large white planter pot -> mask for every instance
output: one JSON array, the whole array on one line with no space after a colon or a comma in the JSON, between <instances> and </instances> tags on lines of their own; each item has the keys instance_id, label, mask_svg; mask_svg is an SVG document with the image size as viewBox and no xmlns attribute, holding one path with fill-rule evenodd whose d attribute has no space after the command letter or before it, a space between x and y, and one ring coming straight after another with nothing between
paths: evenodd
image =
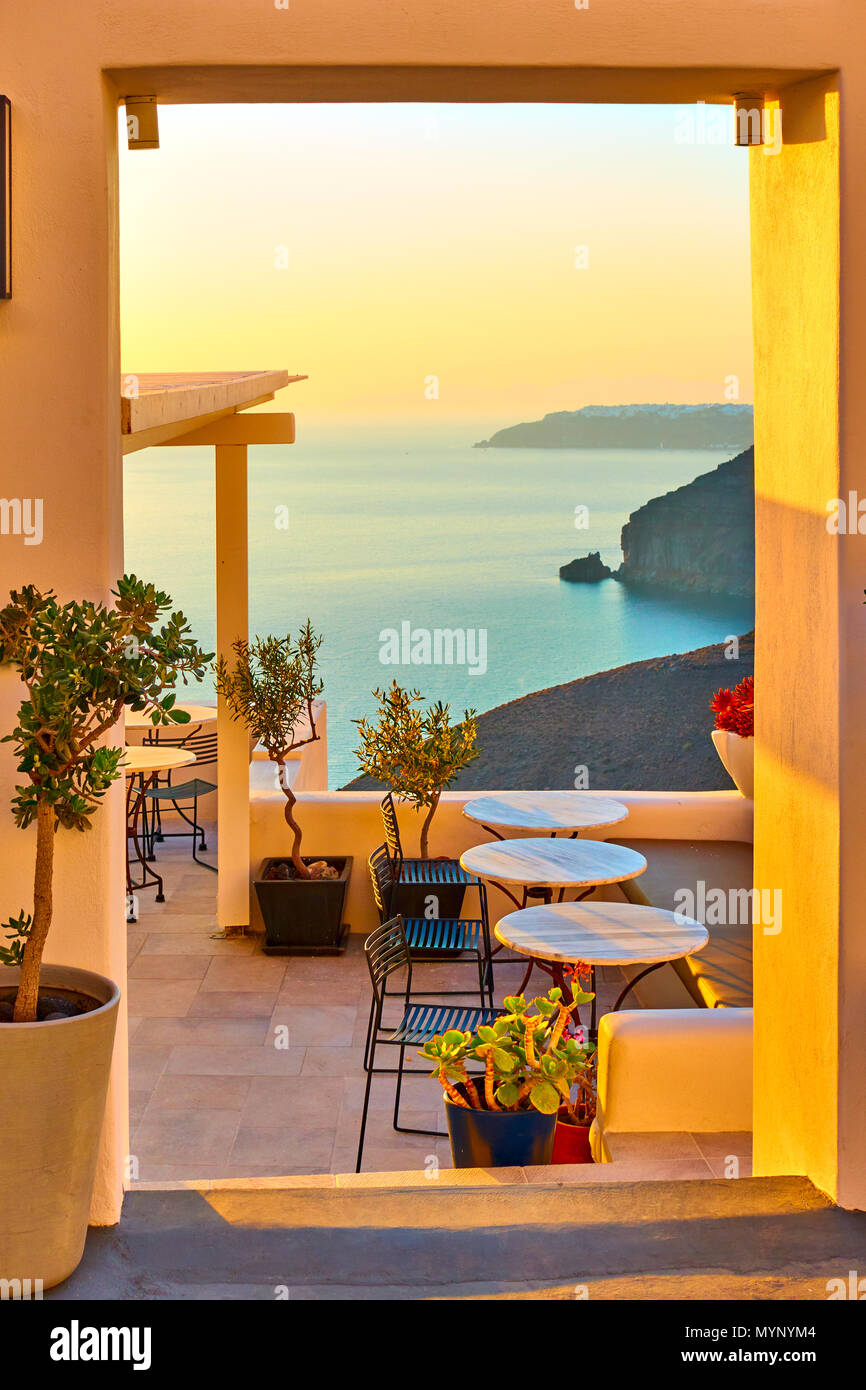
<instances>
[{"instance_id":1,"label":"large white planter pot","mask_svg":"<svg viewBox=\"0 0 866 1390\"><path fill-rule=\"evenodd\" d=\"M77 1017L47 1022L0 1025L0 1279L41 1281L45 1289L60 1283L75 1270L83 1253L109 1076L120 993L116 985L104 977L81 969L43 965L40 986L76 990L100 1001L98 1009ZM17 987L19 969L0 966L0 992Z\"/></svg>"},{"instance_id":2,"label":"large white planter pot","mask_svg":"<svg viewBox=\"0 0 866 1390\"><path fill-rule=\"evenodd\" d=\"M711 737L719 757L726 770L743 796L750 799L754 799L754 738L745 738L733 732L718 729L712 731Z\"/></svg>"}]
</instances>

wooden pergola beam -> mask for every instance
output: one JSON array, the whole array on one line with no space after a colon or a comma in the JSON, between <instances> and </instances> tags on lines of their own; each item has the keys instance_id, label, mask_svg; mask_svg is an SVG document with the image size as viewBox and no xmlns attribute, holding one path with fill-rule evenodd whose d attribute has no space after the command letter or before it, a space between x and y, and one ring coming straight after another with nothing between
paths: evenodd
<instances>
[{"instance_id":1,"label":"wooden pergola beam","mask_svg":"<svg viewBox=\"0 0 866 1390\"><path fill-rule=\"evenodd\" d=\"M184 434L158 441L159 447L195 446L206 445L218 447L223 446L290 444L295 442L295 418L293 413L275 413L252 416L245 413L234 413L222 417Z\"/></svg>"}]
</instances>

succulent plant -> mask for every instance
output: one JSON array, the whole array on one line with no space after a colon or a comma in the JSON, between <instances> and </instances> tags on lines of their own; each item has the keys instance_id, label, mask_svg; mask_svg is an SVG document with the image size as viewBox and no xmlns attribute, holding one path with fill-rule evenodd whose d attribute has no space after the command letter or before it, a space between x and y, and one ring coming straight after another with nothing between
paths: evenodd
<instances>
[{"instance_id":1,"label":"succulent plant","mask_svg":"<svg viewBox=\"0 0 866 1390\"><path fill-rule=\"evenodd\" d=\"M435 1064L431 1075L438 1079L451 1103L466 1108L516 1112L532 1108L544 1114L554 1114L564 1108L575 1123L583 1123L594 1094L592 1075L595 1049L565 1032L574 1008L591 1000L593 994L577 991L568 1005L563 1002L561 989L555 988L527 1003L523 995L506 997L503 1002L504 1011L490 1024L481 1026L473 1033L452 1029L427 1041L419 1055ZM479 1094L480 1077L472 1078L467 1071L468 1062L484 1063L483 1085Z\"/></svg>"}]
</instances>

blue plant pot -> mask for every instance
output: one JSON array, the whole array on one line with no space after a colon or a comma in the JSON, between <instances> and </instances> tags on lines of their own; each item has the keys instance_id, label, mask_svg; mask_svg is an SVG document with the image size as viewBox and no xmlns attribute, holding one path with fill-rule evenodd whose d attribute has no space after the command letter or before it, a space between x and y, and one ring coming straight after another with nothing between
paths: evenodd
<instances>
[{"instance_id":1,"label":"blue plant pot","mask_svg":"<svg viewBox=\"0 0 866 1390\"><path fill-rule=\"evenodd\" d=\"M462 1108L446 1100L445 1107L454 1168L481 1168L538 1166L551 1164L557 1115L545 1115L535 1110L512 1112L495 1112Z\"/></svg>"}]
</instances>

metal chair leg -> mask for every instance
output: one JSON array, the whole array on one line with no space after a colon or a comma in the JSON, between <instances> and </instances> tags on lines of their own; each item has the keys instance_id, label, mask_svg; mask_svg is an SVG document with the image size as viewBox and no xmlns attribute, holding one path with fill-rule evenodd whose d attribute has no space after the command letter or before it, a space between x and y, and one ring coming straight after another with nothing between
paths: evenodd
<instances>
[{"instance_id":1,"label":"metal chair leg","mask_svg":"<svg viewBox=\"0 0 866 1390\"><path fill-rule=\"evenodd\" d=\"M358 1174L361 1169L371 1087L373 1075L373 1062L375 1055L376 1043L373 1037L371 1044L370 1066L367 1072L367 1076L359 1137L359 1144L355 1170Z\"/></svg>"}]
</instances>

